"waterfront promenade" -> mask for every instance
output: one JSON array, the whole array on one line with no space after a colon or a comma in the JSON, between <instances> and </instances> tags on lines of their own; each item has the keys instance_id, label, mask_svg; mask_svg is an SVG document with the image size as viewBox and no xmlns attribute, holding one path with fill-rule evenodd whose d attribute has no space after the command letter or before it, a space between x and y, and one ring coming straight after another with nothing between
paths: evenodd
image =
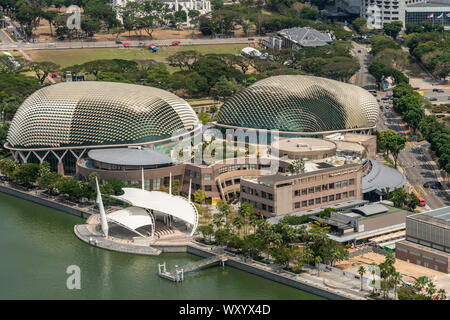
<instances>
[{"instance_id":1,"label":"waterfront promenade","mask_svg":"<svg viewBox=\"0 0 450 320\"><path fill-rule=\"evenodd\" d=\"M281 269L280 266L273 264L265 264L227 252L227 257L226 265L254 274L273 281L315 294L328 299L338 299L367 300L368 291L359 291L358 282L340 278L330 272L320 271L320 278L317 274L317 269L308 266L303 269L307 272L296 274ZM114 251L143 255L152 255L169 252L185 252L206 258L216 254L218 248L201 244L193 241L189 242L170 243L163 242L149 246L123 244L111 241L111 243L93 238L90 241L88 234L91 234L89 230L81 229L74 230L76 235L84 242L102 248ZM45 198L39 193L41 192L20 190L14 188L7 183L0 183L0 191L17 197L69 213L84 218L88 217L94 213L91 205L84 208L75 207L64 204L54 199ZM77 225L76 227L86 227L86 225Z\"/></svg>"}]
</instances>

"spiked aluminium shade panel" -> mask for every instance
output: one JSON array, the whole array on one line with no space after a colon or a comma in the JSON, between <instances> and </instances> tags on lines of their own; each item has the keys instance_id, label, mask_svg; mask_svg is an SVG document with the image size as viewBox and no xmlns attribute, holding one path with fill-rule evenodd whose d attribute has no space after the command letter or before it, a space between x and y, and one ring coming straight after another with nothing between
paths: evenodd
<instances>
[{"instance_id":1,"label":"spiked aluminium shade panel","mask_svg":"<svg viewBox=\"0 0 450 320\"><path fill-rule=\"evenodd\" d=\"M63 83L46 87L32 94L19 108L12 122L7 139L8 144L13 147L22 148L41 148L73 146L87 146L107 144L118 144L135 143L158 140L169 137L175 130L180 129L193 130L198 124L198 119L194 111L186 101L166 91L151 87L120 83L87 81Z\"/></svg>"},{"instance_id":2,"label":"spiked aluminium shade panel","mask_svg":"<svg viewBox=\"0 0 450 320\"><path fill-rule=\"evenodd\" d=\"M287 75L270 77L259 81L229 98L220 109L217 123L230 126L296 132L318 132L373 127L377 121L379 109L376 99L367 91L357 86L324 78L308 76Z\"/></svg>"}]
</instances>

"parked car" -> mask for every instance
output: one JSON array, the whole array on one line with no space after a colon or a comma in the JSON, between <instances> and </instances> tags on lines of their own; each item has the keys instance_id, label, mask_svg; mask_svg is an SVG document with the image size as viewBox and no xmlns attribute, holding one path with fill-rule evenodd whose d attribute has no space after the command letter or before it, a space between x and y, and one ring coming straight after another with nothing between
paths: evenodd
<instances>
[{"instance_id":1,"label":"parked car","mask_svg":"<svg viewBox=\"0 0 450 320\"><path fill-rule=\"evenodd\" d=\"M432 97L428 100L433 101L437 101L437 98L436 97Z\"/></svg>"},{"instance_id":2,"label":"parked car","mask_svg":"<svg viewBox=\"0 0 450 320\"><path fill-rule=\"evenodd\" d=\"M256 39L252 38L248 38L249 41L254 41Z\"/></svg>"},{"instance_id":3,"label":"parked car","mask_svg":"<svg viewBox=\"0 0 450 320\"><path fill-rule=\"evenodd\" d=\"M430 188L433 183L432 181L428 181L424 183L423 186L425 188Z\"/></svg>"},{"instance_id":4,"label":"parked car","mask_svg":"<svg viewBox=\"0 0 450 320\"><path fill-rule=\"evenodd\" d=\"M115 43L118 44L122 44L122 41L118 39L116 39Z\"/></svg>"}]
</instances>

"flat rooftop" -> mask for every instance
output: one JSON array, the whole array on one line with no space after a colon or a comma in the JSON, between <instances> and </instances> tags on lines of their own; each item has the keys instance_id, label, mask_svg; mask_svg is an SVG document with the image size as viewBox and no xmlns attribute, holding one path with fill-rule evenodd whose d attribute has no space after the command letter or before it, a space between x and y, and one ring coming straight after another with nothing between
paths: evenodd
<instances>
[{"instance_id":1,"label":"flat rooftop","mask_svg":"<svg viewBox=\"0 0 450 320\"><path fill-rule=\"evenodd\" d=\"M361 145L355 142L342 140L340 141L336 141L337 149L339 151L350 151L354 152L363 153L365 150L364 146Z\"/></svg>"},{"instance_id":2,"label":"flat rooftop","mask_svg":"<svg viewBox=\"0 0 450 320\"><path fill-rule=\"evenodd\" d=\"M275 141L272 145L272 147L278 149L282 151L291 152L309 152L329 150L335 149L336 147L335 143L326 140L313 138L288 138L286 139L282 139Z\"/></svg>"},{"instance_id":3,"label":"flat rooftop","mask_svg":"<svg viewBox=\"0 0 450 320\"><path fill-rule=\"evenodd\" d=\"M287 176L282 176L284 175L278 174L259 177L258 181L259 183L271 185L275 184L279 182L286 182L301 178L307 177L319 174L322 174L339 170L358 168L361 164L354 163L350 164L345 164L341 166L323 169L311 172Z\"/></svg>"},{"instance_id":4,"label":"flat rooftop","mask_svg":"<svg viewBox=\"0 0 450 320\"><path fill-rule=\"evenodd\" d=\"M350 133L345 133L344 136L343 141L352 142L364 142L369 140L374 139L375 136L373 135L364 134Z\"/></svg>"},{"instance_id":5,"label":"flat rooftop","mask_svg":"<svg viewBox=\"0 0 450 320\"><path fill-rule=\"evenodd\" d=\"M429 8L440 7L445 8L446 6L446 11L450 11L450 1L446 0L435 0L437 1L432 1L424 3L420 3L410 4L407 5L407 9L412 8Z\"/></svg>"},{"instance_id":6,"label":"flat rooftop","mask_svg":"<svg viewBox=\"0 0 450 320\"><path fill-rule=\"evenodd\" d=\"M448 229L450 229L450 206L447 206L442 208L426 212L420 214L416 214L409 217L408 218L415 220L421 221Z\"/></svg>"}]
</instances>

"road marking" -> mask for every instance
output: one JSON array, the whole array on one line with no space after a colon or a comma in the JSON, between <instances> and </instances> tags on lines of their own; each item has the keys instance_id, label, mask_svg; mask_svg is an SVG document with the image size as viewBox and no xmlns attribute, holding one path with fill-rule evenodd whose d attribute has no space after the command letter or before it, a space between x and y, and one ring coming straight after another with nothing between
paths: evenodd
<instances>
[{"instance_id":1,"label":"road marking","mask_svg":"<svg viewBox=\"0 0 450 320\"><path fill-rule=\"evenodd\" d=\"M420 188L420 191L421 189L423 193L427 196L428 196L427 192L425 191L423 187L419 185L418 188Z\"/></svg>"}]
</instances>

